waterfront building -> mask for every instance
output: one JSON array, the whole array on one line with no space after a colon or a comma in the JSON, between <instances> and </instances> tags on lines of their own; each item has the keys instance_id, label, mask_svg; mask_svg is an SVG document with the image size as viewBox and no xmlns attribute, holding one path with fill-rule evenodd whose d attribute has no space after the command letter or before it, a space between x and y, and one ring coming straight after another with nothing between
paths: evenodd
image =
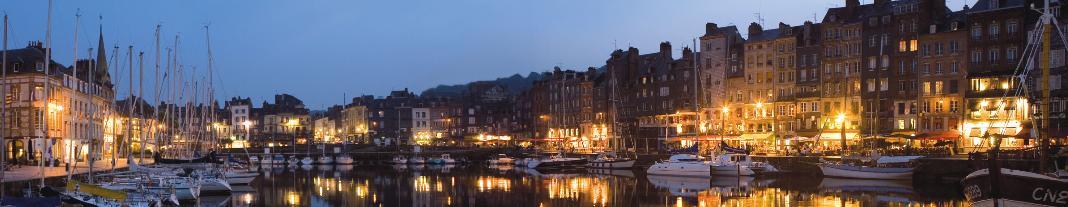
<instances>
[{"instance_id":1,"label":"waterfront building","mask_svg":"<svg viewBox=\"0 0 1068 207\"><path fill-rule=\"evenodd\" d=\"M661 42L659 52L641 55L644 64L640 65L633 77L639 77L638 84L634 85L638 96L633 99L640 108L635 113L638 123L637 136L644 138L655 138L657 145L657 149L665 149L689 147L698 141L698 108L695 104L699 97L695 96L695 89L697 85L695 65L695 54L689 47L682 48L682 57L676 60L672 56L672 48L670 42Z\"/></svg>"},{"instance_id":2,"label":"waterfront building","mask_svg":"<svg viewBox=\"0 0 1068 207\"><path fill-rule=\"evenodd\" d=\"M159 124L156 120L155 115L155 108L142 98L136 96L116 101L114 105L115 116L113 116L114 124L112 135L116 138L117 146L123 146L119 150L131 153L139 152L143 144L146 153L153 152L156 147L157 141L156 136L159 129Z\"/></svg>"},{"instance_id":3,"label":"waterfront building","mask_svg":"<svg viewBox=\"0 0 1068 207\"><path fill-rule=\"evenodd\" d=\"M916 56L921 68L916 75L920 87L916 99L920 106L918 116L916 132L908 136L919 141L916 145L923 147L930 147L940 143L954 142L959 136L964 117L965 92L967 87L968 50L968 34L966 14L966 10L947 14L947 18L921 28L926 30L920 34L918 38L920 50ZM898 129L903 128L903 120L899 120L897 124L892 124ZM893 107L895 111L905 110L905 104Z\"/></svg>"},{"instance_id":4,"label":"waterfront building","mask_svg":"<svg viewBox=\"0 0 1068 207\"><path fill-rule=\"evenodd\" d=\"M698 103L701 109L703 119L701 125L703 133L710 133L720 135L727 134L723 127L725 118L723 109L729 108L729 98L726 87L727 83L726 74L730 71L737 71L742 63L740 55L744 48L744 39L738 32L736 26L729 26L721 27L714 23L705 23L705 34L699 38L700 43L699 62L699 72L700 84L698 90L701 98Z\"/></svg>"},{"instance_id":5,"label":"waterfront building","mask_svg":"<svg viewBox=\"0 0 1068 207\"><path fill-rule=\"evenodd\" d=\"M1027 44L1028 35L1037 21L1038 13L1031 11L1029 2L1035 1L977 1L967 12L969 36L966 49L969 57L967 73L968 87L965 93L965 120L961 131L962 137L957 144L965 151L980 151L989 148L992 143L986 138L986 134L996 134L1015 135L1026 130L1023 121L1034 113L1026 96L1012 92L1017 90L1021 85L1018 79L1013 77ZM1001 143L1004 148L1021 148L1038 145L1025 139L1010 138Z\"/></svg>"},{"instance_id":6,"label":"waterfront building","mask_svg":"<svg viewBox=\"0 0 1068 207\"><path fill-rule=\"evenodd\" d=\"M861 85L860 70L862 59L861 49L864 38L861 29L866 19L864 11L871 5L860 5L858 0L846 0L846 7L829 8L822 22L823 38L822 42L823 52L822 70L820 75L821 89L820 110L824 114L820 123L823 130L821 134L814 139L818 141L816 148L825 150L836 149L841 149L843 142L847 145L859 141L860 106L861 98L860 93Z\"/></svg>"},{"instance_id":7,"label":"waterfront building","mask_svg":"<svg viewBox=\"0 0 1068 207\"><path fill-rule=\"evenodd\" d=\"M224 103L227 115L228 119L226 119L227 125L231 132L230 140L230 147L237 148L248 146L252 132L252 127L258 124L257 118L252 117L252 109L254 108L252 104L251 98L234 97Z\"/></svg>"},{"instance_id":8,"label":"waterfront building","mask_svg":"<svg viewBox=\"0 0 1068 207\"><path fill-rule=\"evenodd\" d=\"M336 141L338 138L339 130L336 124L336 120L324 113L315 116L313 124L313 137L315 142L325 143L332 142Z\"/></svg>"},{"instance_id":9,"label":"waterfront building","mask_svg":"<svg viewBox=\"0 0 1068 207\"><path fill-rule=\"evenodd\" d=\"M340 119L340 125L337 127L339 131L338 137L344 141L360 143L367 143L371 141L366 139L369 131L368 117L369 115L367 106L354 103L344 105L344 109L341 110Z\"/></svg>"},{"instance_id":10,"label":"waterfront building","mask_svg":"<svg viewBox=\"0 0 1068 207\"><path fill-rule=\"evenodd\" d=\"M260 125L256 126L260 133L257 141L262 145L272 146L289 145L296 143L305 143L311 135L311 123L308 109L306 109L302 101L291 95L287 94L279 94L275 96L274 103L263 102L260 109L262 120L260 120Z\"/></svg>"},{"instance_id":11,"label":"waterfront building","mask_svg":"<svg viewBox=\"0 0 1068 207\"><path fill-rule=\"evenodd\" d=\"M7 64L6 78L2 79L6 112L2 127L7 148L2 159L27 161L48 158L62 161L72 159L85 160L90 153L94 153L96 157L107 156L115 152L116 148L113 130L107 127L113 126L113 113L114 91L108 71L107 53L98 47L96 59L77 60L74 67L66 67L53 60L47 60L46 49L41 42L31 42L26 48L7 50ZM103 47L103 37L101 33L98 46ZM45 61L50 61L49 68L45 67ZM89 145L95 146L90 152Z\"/></svg>"},{"instance_id":12,"label":"waterfront building","mask_svg":"<svg viewBox=\"0 0 1068 207\"><path fill-rule=\"evenodd\" d=\"M822 128L821 123L823 116L820 109L821 99L821 72L823 55L822 40L822 24L807 21L796 31L796 62L797 62L794 95L796 102L796 108L794 116L796 122L794 130L795 136L791 138L787 137L784 145L791 146L800 146L800 141L808 141L812 138L819 136Z\"/></svg>"},{"instance_id":13,"label":"waterfront building","mask_svg":"<svg viewBox=\"0 0 1068 207\"><path fill-rule=\"evenodd\" d=\"M607 134L601 134L602 128L607 128L606 123L594 123L595 116L593 107L594 87L593 79L598 75L596 68L590 68L585 71L564 70L556 66L553 71L542 78L533 83L532 90L542 94L542 99L535 100L531 105L545 105L545 107L534 107L535 111L531 114L536 115L538 120L544 128L535 129L539 135L543 133L544 137L538 137L537 144L546 149L559 150L580 151L603 150L607 145Z\"/></svg>"}]
</instances>

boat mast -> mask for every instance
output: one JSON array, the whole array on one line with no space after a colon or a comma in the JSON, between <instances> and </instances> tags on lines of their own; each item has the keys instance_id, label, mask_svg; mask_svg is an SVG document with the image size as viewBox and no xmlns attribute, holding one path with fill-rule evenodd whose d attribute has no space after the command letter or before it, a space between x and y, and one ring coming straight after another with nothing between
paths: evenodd
<instances>
[{"instance_id":1,"label":"boat mast","mask_svg":"<svg viewBox=\"0 0 1068 207\"><path fill-rule=\"evenodd\" d=\"M1038 131L1040 144L1039 148L1040 154L1040 168L1039 172L1043 172L1047 171L1048 165L1050 129L1050 123L1049 116L1051 113L1049 110L1049 103L1051 99L1050 94L1050 69L1051 33L1053 16L1050 12L1050 0L1044 1L1043 15L1041 19L1042 23L1042 50L1040 64L1042 74L1040 83L1042 95L1039 101L1040 105L1041 127Z\"/></svg>"},{"instance_id":2,"label":"boat mast","mask_svg":"<svg viewBox=\"0 0 1068 207\"><path fill-rule=\"evenodd\" d=\"M117 155L120 151L119 150L120 144L117 143L118 139L114 136L117 132L115 128L117 123L113 120L111 124L111 132L113 136L113 140L111 150L112 151L111 156L111 170L114 171L116 163ZM114 65L119 65L121 62L118 57L119 51L119 46L114 46L113 51L112 58L115 63ZM108 113L117 114L117 110L109 110ZM118 71L121 67L121 64L120 67L116 67L115 74L118 75ZM118 106L114 99L110 101L113 103L113 106ZM108 117L113 118L116 116L105 116ZM120 75L116 77L121 77Z\"/></svg>"},{"instance_id":3,"label":"boat mast","mask_svg":"<svg viewBox=\"0 0 1068 207\"><path fill-rule=\"evenodd\" d=\"M88 168L88 183L94 183L93 175L95 158L95 150L94 148L95 142L90 135L89 140L88 158L87 162ZM103 136L103 132L100 126L94 124L98 117L96 112L97 104L95 104L91 96L90 103L90 127L93 135L99 134L102 140ZM100 62L97 58L97 63L91 63L92 70L89 73L89 83L92 88L90 91L96 94L100 94L98 87L94 80L95 74L99 69ZM99 36L97 48L99 54L96 58L106 57L106 54L104 54L102 32L102 16L99 16ZM88 52L91 60L93 60L92 53L92 48L90 48ZM104 103L102 99L101 103ZM101 133L97 133L98 130Z\"/></svg>"},{"instance_id":4,"label":"boat mast","mask_svg":"<svg viewBox=\"0 0 1068 207\"><path fill-rule=\"evenodd\" d=\"M208 62L208 100L210 101L208 105L209 109L210 121L215 122L214 103L215 105L213 82L213 64L214 62L210 38L210 30L209 25L204 25L207 48ZM213 123L209 124L211 128L209 138L212 145L212 151L217 146L216 127Z\"/></svg>"},{"instance_id":5,"label":"boat mast","mask_svg":"<svg viewBox=\"0 0 1068 207\"><path fill-rule=\"evenodd\" d=\"M76 82L79 81L78 76L78 34L80 19L80 9L76 13L75 28L74 32L73 57L72 68L73 66L73 78ZM67 181L70 181L73 173L73 169L76 169L76 159L74 156L78 153L75 153L76 148L73 143L66 147L70 150L67 151L67 161L68 165L71 163L75 163L74 168L68 169L67 174ZM69 135L75 136L76 132L70 132ZM73 99L71 99L71 106L73 106ZM68 126L68 129L73 128L73 127ZM74 90L79 90L82 88L78 87L79 88ZM77 123L70 122L72 125ZM67 131L73 131L72 129Z\"/></svg>"},{"instance_id":6,"label":"boat mast","mask_svg":"<svg viewBox=\"0 0 1068 207\"><path fill-rule=\"evenodd\" d=\"M146 140L145 127L144 110L143 105L139 104L144 101L143 90L144 69L143 60L144 52L140 52L138 57L139 70L138 75L139 73L138 86L139 86L138 95L137 107L138 113L138 120L139 132L138 130L140 150L139 155L139 159L137 163L142 164L144 163L144 156Z\"/></svg>"},{"instance_id":7,"label":"boat mast","mask_svg":"<svg viewBox=\"0 0 1068 207\"><path fill-rule=\"evenodd\" d=\"M2 183L6 173L6 166L7 155L6 138L6 134L2 132L6 131L6 122L7 118L6 109L6 104L0 104L0 119L4 120L6 121L0 121L0 139L3 139L0 142L0 162L0 183ZM3 44L2 71L0 71L0 81L3 81L0 86L0 93L6 98L6 88L7 84L6 74L7 70L8 30L8 15L5 13L3 23L4 26L3 31ZM4 194L0 193L0 198L2 198ZM0 186L1 189L7 186Z\"/></svg>"},{"instance_id":8,"label":"boat mast","mask_svg":"<svg viewBox=\"0 0 1068 207\"><path fill-rule=\"evenodd\" d=\"M698 58L697 47L698 49L696 38L692 39L693 45L692 43L693 48L691 54L691 59L693 71L693 82L694 88L692 88L693 98L694 113L695 117L694 122L694 143L699 143L700 136L700 128L701 120L700 116L701 114L700 110L699 93L699 85L698 81L700 76L698 70L698 66L697 62ZM698 146L698 152L700 150Z\"/></svg>"},{"instance_id":9,"label":"boat mast","mask_svg":"<svg viewBox=\"0 0 1068 207\"><path fill-rule=\"evenodd\" d=\"M132 144L132 137L133 133L132 129L133 123L133 114L136 101L132 90L134 85L133 82L133 64L132 60L133 58L132 53L133 45L128 46L128 86L127 109L127 115L125 125L126 133L124 137L123 148L125 149L126 155L127 161L126 159L127 164L131 163L132 159L132 154L130 145Z\"/></svg>"},{"instance_id":10,"label":"boat mast","mask_svg":"<svg viewBox=\"0 0 1068 207\"><path fill-rule=\"evenodd\" d=\"M154 100L153 104L159 104L160 102L159 98L161 89L160 88L159 81L160 57L161 53L160 46L160 35L161 25L157 23L155 33L155 49L156 53L155 64L155 72L154 87L155 91ZM159 155L159 141L160 143L159 134L159 127L161 123L160 121L159 112L160 108L156 107L153 111L153 115L155 122L152 126L149 126L153 129L151 130L154 144L152 152Z\"/></svg>"},{"instance_id":11,"label":"boat mast","mask_svg":"<svg viewBox=\"0 0 1068 207\"><path fill-rule=\"evenodd\" d=\"M40 184L43 188L44 184L45 171L43 167L46 149L45 144L47 143L49 132L48 115L51 113L49 104L50 102L49 96L51 79L49 71L51 70L51 17L53 4L53 0L49 0L48 5L48 13L46 33L45 57L44 80L44 102L42 104L44 116L41 116L43 133L41 143L42 149L38 149L40 152L39 166L40 174Z\"/></svg>"}]
</instances>

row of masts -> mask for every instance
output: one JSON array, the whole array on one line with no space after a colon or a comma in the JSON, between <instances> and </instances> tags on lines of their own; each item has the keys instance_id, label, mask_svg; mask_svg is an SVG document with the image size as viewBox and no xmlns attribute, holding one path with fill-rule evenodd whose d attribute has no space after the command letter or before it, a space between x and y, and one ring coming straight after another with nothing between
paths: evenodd
<instances>
[{"instance_id":1,"label":"row of masts","mask_svg":"<svg viewBox=\"0 0 1068 207\"><path fill-rule=\"evenodd\" d=\"M45 74L43 111L48 114L40 116L42 146L51 143L52 135L73 140L65 149L53 149L47 146L40 150L38 165L41 175L39 184L44 185L44 165L49 165L53 154L45 151L66 151L65 163L72 164L67 176L68 181L72 178L73 169L77 168L77 155L81 154L81 148L75 146L88 144L87 161L89 169L88 181L92 183L94 164L98 150L103 152L105 133L118 134L117 125L123 125L125 131L121 139L114 139L111 144L111 169L115 169L119 153L125 154L128 164L135 164L133 152L139 151L136 164L145 164L146 147L150 142L153 147L152 152L168 156L188 157L216 148L220 125L213 124L217 119L212 76L214 60L211 52L210 37L207 37L208 77L197 79L195 66L189 74L179 60L180 35L175 36L173 49L167 48L167 64L161 68L162 51L160 41L162 25L156 25L155 32L155 103L159 103L159 107L147 114L144 103L144 51L136 51L138 76L134 77L134 46L128 46L126 62L128 82L127 99L124 108L126 122L121 120L119 111L98 108L102 105L118 106L113 98L116 93L99 92L96 87L98 64L89 64L88 82L93 88L83 93L71 93L72 96L87 96L83 97L70 97L69 102L52 99L52 75L51 33L52 1L49 1L45 45ZM86 109L69 114L72 126L82 119L89 119L89 128L78 133L71 131L62 135L51 133L49 120L62 114L57 110L53 112L53 106L65 102L73 107L75 98L85 98L91 102ZM5 14L3 25L3 46L2 79L6 86L9 17ZM78 80L78 37L81 16L80 11L75 14L73 79ZM119 48L115 47L112 53L112 64L116 71L121 70L123 61L119 59ZM5 157L0 160L0 168L6 169L7 152L6 141L2 141L0 147ZM7 106L0 103L0 120L7 120ZM138 137L139 149L132 148L134 134ZM6 130L0 130L0 137L7 137ZM0 181L5 177L5 170L0 171ZM2 122L0 128L7 129L7 122ZM90 47L88 60L94 59ZM205 36L210 35L210 30L205 26ZM155 124L146 123L147 119L156 120ZM173 146L161 150L160 145ZM101 41L99 47L103 46L101 24ZM104 58L102 51L96 58ZM136 123L138 132L133 131ZM109 97L100 100L99 96Z\"/></svg>"}]
</instances>

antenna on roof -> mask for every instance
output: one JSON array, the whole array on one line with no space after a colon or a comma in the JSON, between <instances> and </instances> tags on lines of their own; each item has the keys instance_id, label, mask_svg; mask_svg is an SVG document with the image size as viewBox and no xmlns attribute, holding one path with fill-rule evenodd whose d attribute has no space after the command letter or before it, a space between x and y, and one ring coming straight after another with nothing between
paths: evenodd
<instances>
[{"instance_id":1,"label":"antenna on roof","mask_svg":"<svg viewBox=\"0 0 1068 207\"><path fill-rule=\"evenodd\" d=\"M762 27L764 24L764 19L762 18L761 13L757 12L759 13L754 13L754 16L755 14L757 20L760 24Z\"/></svg>"}]
</instances>

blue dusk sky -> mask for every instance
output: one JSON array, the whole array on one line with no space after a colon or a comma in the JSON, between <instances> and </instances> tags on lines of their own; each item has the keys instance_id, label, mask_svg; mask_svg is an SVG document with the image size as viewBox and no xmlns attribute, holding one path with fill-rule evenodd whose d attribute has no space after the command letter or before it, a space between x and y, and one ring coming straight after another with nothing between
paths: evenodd
<instances>
[{"instance_id":1,"label":"blue dusk sky","mask_svg":"<svg viewBox=\"0 0 1068 207\"><path fill-rule=\"evenodd\" d=\"M612 50L634 46L644 53L655 52L662 41L671 41L676 54L703 33L705 22L744 27L762 17L767 29L781 22L793 25L822 18L827 8L844 5L845 0L685 0L676 1L602 0L545 0L529 1L507 0L385 0L381 1L343 0L282 1L268 0L180 0L158 1L115 0L55 0L53 9L52 44L56 61L69 66L74 54L75 14L80 10L82 15L77 44L79 57L86 58L86 49L97 47L98 28L102 23L106 48L120 47L125 57L128 45L146 53L146 97L151 99L153 67L155 58L154 31L156 24L163 24L162 48L174 48L175 35L180 35L179 58L189 72L195 67L199 78L206 77L207 57L204 25L210 24L216 74L217 99L239 96L252 97L256 105L278 93L290 93L303 100L310 109L321 109L357 95L386 95L389 91L407 88L417 93L440 84L457 84L506 76L551 70L553 66L576 69L603 65ZM11 25L10 48L22 48L28 41L45 40L48 0L0 0L0 11L9 15ZM126 97L127 71L111 71L120 97ZM960 10L967 0L946 0L952 10Z\"/></svg>"}]
</instances>

